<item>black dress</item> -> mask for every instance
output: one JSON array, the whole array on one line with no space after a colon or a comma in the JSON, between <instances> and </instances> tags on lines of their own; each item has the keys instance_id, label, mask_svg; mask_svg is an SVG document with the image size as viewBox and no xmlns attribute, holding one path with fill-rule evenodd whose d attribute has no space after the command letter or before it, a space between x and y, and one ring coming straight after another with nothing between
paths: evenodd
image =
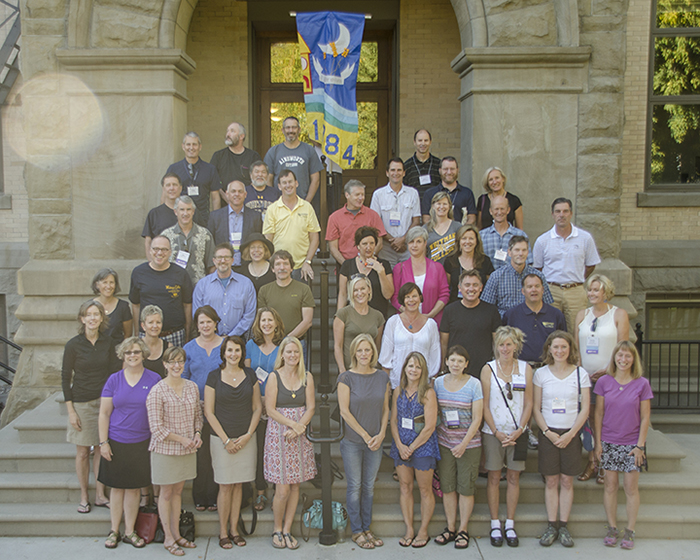
<instances>
[{"instance_id":1,"label":"black dress","mask_svg":"<svg viewBox=\"0 0 700 560\"><path fill-rule=\"evenodd\" d=\"M493 223L493 218L490 213L490 199L487 193L480 195L477 204L477 211L481 213L481 225L480 229L484 229L491 226ZM509 192L506 192L506 198L509 204L510 210L507 216L507 220L511 225L515 225L515 211L522 206L520 199L515 195Z\"/></svg>"}]
</instances>

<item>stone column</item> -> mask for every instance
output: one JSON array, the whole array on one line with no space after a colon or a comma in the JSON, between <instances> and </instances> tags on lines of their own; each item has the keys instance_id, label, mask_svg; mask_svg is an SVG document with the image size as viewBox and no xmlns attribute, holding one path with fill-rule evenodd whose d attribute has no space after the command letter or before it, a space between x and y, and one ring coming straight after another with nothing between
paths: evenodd
<instances>
[{"instance_id":1,"label":"stone column","mask_svg":"<svg viewBox=\"0 0 700 560\"><path fill-rule=\"evenodd\" d=\"M18 274L19 293L25 296L16 314L23 323L14 339L24 348L2 421L3 425L59 389L63 344L77 332L76 316L79 304L91 297L90 282L96 270L110 266L119 273L123 298L127 295L131 270L145 258L141 233L147 211L159 203L161 178L168 164L181 158L180 135L186 127L186 82L196 64L179 49L92 49L56 49L59 73L41 79L24 95L25 125L28 131L26 182L29 198L30 261Z\"/></svg>"}]
</instances>

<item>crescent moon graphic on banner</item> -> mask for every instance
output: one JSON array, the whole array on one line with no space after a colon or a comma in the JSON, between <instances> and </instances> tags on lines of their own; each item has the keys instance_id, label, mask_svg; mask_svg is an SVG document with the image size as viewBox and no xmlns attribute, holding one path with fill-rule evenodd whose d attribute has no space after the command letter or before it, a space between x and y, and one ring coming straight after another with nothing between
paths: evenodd
<instances>
[{"instance_id":1,"label":"crescent moon graphic on banner","mask_svg":"<svg viewBox=\"0 0 700 560\"><path fill-rule=\"evenodd\" d=\"M338 38L334 41L324 45L322 44L318 44L319 48L326 54L333 55L335 58L338 54L347 50L350 42L350 33L347 27L342 24L338 24L340 30Z\"/></svg>"}]
</instances>

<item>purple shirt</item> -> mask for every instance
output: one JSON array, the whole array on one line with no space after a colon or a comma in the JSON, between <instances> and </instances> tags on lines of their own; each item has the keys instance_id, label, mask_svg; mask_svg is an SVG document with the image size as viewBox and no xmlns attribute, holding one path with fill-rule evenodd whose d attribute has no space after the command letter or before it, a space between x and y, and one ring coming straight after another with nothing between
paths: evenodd
<instances>
[{"instance_id":1,"label":"purple shirt","mask_svg":"<svg viewBox=\"0 0 700 560\"><path fill-rule=\"evenodd\" d=\"M604 375L595 383L594 394L604 397L604 413L601 438L605 442L618 445L637 445L641 421L640 409L641 401L653 399L653 394L649 382L646 378L642 377L633 380L626 385L620 385L612 375Z\"/></svg>"},{"instance_id":2,"label":"purple shirt","mask_svg":"<svg viewBox=\"0 0 700 560\"><path fill-rule=\"evenodd\" d=\"M108 438L121 443L136 443L150 439L151 435L148 419L148 414L146 406L146 400L151 388L161 380L160 375L145 368L142 376L133 388L126 381L123 370L118 371L110 376L105 385L102 392L102 397L112 398L113 409L110 419Z\"/></svg>"}]
</instances>

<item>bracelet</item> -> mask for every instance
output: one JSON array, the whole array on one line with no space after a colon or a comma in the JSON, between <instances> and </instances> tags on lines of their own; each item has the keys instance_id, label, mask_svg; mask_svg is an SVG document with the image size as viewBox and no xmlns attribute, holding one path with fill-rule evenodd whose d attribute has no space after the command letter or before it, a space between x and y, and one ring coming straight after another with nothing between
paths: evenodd
<instances>
[{"instance_id":1,"label":"bracelet","mask_svg":"<svg viewBox=\"0 0 700 560\"><path fill-rule=\"evenodd\" d=\"M552 431L548 428L541 433L546 434L548 431Z\"/></svg>"},{"instance_id":2,"label":"bracelet","mask_svg":"<svg viewBox=\"0 0 700 560\"><path fill-rule=\"evenodd\" d=\"M634 448L638 448L639 449L643 452L645 453L646 449L645 446L643 446L635 445Z\"/></svg>"},{"instance_id":3,"label":"bracelet","mask_svg":"<svg viewBox=\"0 0 700 560\"><path fill-rule=\"evenodd\" d=\"M102 446L109 443L109 440L105 440L105 441L99 443L99 447L103 447Z\"/></svg>"},{"instance_id":4,"label":"bracelet","mask_svg":"<svg viewBox=\"0 0 700 560\"><path fill-rule=\"evenodd\" d=\"M199 434L201 437L201 431L197 430L196 429L195 434Z\"/></svg>"},{"instance_id":5,"label":"bracelet","mask_svg":"<svg viewBox=\"0 0 700 560\"><path fill-rule=\"evenodd\" d=\"M222 445L225 447L230 443L231 439L232 438L228 438L224 444Z\"/></svg>"}]
</instances>

